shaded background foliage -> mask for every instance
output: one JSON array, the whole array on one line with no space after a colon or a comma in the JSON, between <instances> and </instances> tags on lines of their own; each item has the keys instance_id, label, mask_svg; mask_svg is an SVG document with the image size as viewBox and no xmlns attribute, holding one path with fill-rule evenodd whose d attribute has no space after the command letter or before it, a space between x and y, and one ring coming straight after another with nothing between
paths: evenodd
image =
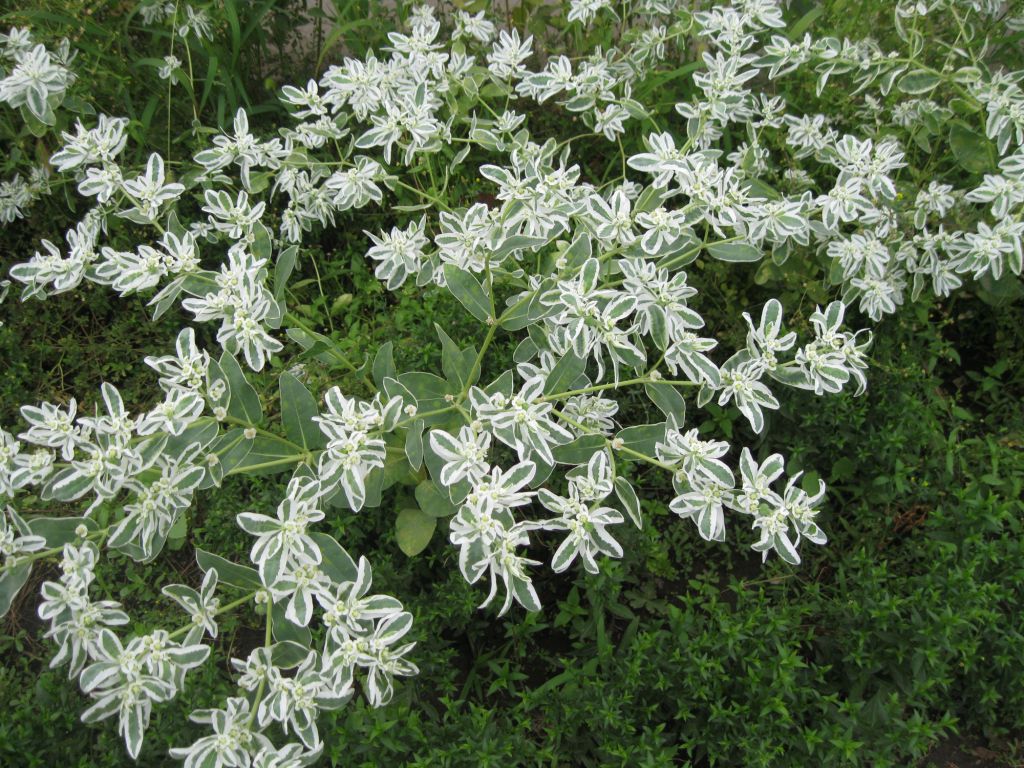
<instances>
[{"instance_id":1,"label":"shaded background foliage","mask_svg":"<svg viewBox=\"0 0 1024 768\"><path fill-rule=\"evenodd\" d=\"M827 481L830 501L820 520L832 539L795 569L774 560L766 566L739 542L709 544L669 512L670 489L661 475L646 475L645 528L622 527L623 560L607 562L600 576L539 574L540 614L516 612L499 621L475 608L481 595L462 579L443 535L415 559L400 554L388 514L335 517L324 521L349 550L372 559L379 589L402 596L413 615L420 677L400 683L393 704L376 711L359 699L323 721L324 765L896 766L966 757L990 765L1019 765L1024 753L1024 554L1021 543L1024 482L1024 313L1019 302L993 306L965 294L945 301L923 301L877 327L868 394L823 398L790 390L766 431L763 448L786 452L790 468ZM68 36L81 52L76 67L97 110L132 117L133 151L181 156L205 140L192 124L223 125L240 105L268 132L283 114L275 89L284 82L304 82L343 48L359 53L383 42L372 0L303 9L291 4L226 2L217 9L215 41L192 49L196 91L169 99L150 56L170 41L140 26L132 4L63 1L2 13L3 25L31 25L38 35ZM0 331L0 421L12 423L20 403L80 396L110 380L138 407L146 406L152 382L140 359L160 352L185 318L174 311L151 324L142 298L119 299L90 284L77 292L22 306ZM385 292L366 264L364 229L375 229L374 214L361 213L322 235L300 264L291 306L360 357L393 340L400 366L431 366L435 321L456 338L472 329L447 293ZM81 695L61 670L51 671L30 586L3 624L0 677L0 765L105 767L131 764L113 727L80 725ZM124 603L139 631L180 619L158 592L164 583L199 581L191 545L242 558L250 545L233 520L239 510L272 510L281 489L275 479L231 479L219 493L202 495L191 515L188 545L148 566L110 557L97 572L101 590ZM779 293L799 331L822 288L794 262L780 275L753 266L698 262L691 268L709 326L725 329L724 347L744 336L738 313ZM205 666L152 724L139 765L170 765L166 747L191 741L187 712L219 701L233 688L225 664ZM41 237L59 238L69 220L61 199L38 203L31 218L5 228L0 237L3 266L25 258ZM835 0L820 5L814 27L839 36L885 27L889 4ZM215 657L245 656L260 630L225 615ZM48 156L56 147L11 129L2 134L7 162ZM738 414L711 406L706 431L752 438ZM542 4L524 3L508 14L544 35ZM556 134L562 116L537 110L529 119L538 135ZM338 382L342 373L311 361L311 389ZM580 151L602 173L601 142ZM792 101L814 84L796 78L786 84ZM454 179L473 195L479 179ZM539 544L531 556L550 558ZM32 579L53 576L41 567Z\"/></svg>"}]
</instances>

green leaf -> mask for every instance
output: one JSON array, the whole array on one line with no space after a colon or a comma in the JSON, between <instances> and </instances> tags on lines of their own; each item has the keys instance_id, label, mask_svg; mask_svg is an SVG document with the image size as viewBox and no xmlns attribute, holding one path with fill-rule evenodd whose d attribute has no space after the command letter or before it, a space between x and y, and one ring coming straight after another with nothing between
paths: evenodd
<instances>
[{"instance_id":1,"label":"green leaf","mask_svg":"<svg viewBox=\"0 0 1024 768\"><path fill-rule=\"evenodd\" d=\"M281 669L291 669L300 665L307 657L310 651L309 647L300 644L293 641L283 641L274 643L271 647L271 658L274 666Z\"/></svg>"},{"instance_id":2,"label":"green leaf","mask_svg":"<svg viewBox=\"0 0 1024 768\"><path fill-rule=\"evenodd\" d=\"M90 533L99 527L94 519L87 517L39 517L28 521L29 527L34 535L42 536L46 543L46 549L52 549L80 539L75 530L80 525L84 525Z\"/></svg>"},{"instance_id":3,"label":"green leaf","mask_svg":"<svg viewBox=\"0 0 1024 768\"><path fill-rule=\"evenodd\" d=\"M293 465L299 463L302 457L296 454L294 447L280 439L264 435L257 435L252 442L252 446L246 455L232 470L232 474L245 474L253 476L278 473L292 469Z\"/></svg>"},{"instance_id":4,"label":"green leaf","mask_svg":"<svg viewBox=\"0 0 1024 768\"><path fill-rule=\"evenodd\" d=\"M787 34L790 40L795 41L799 40L803 34L826 10L825 5L815 5L805 14L791 26L787 30Z\"/></svg>"},{"instance_id":5,"label":"green leaf","mask_svg":"<svg viewBox=\"0 0 1024 768\"><path fill-rule=\"evenodd\" d=\"M309 332L303 329L295 327L291 327L286 330L287 335L301 346L307 355L335 368L343 367L348 368L350 363L340 345L331 338L315 332ZM361 365L358 373L362 374Z\"/></svg>"},{"instance_id":6,"label":"green leaf","mask_svg":"<svg viewBox=\"0 0 1024 768\"><path fill-rule=\"evenodd\" d=\"M545 245L549 242L549 238L524 235L512 235L504 240L493 253L493 257L496 261L500 261L512 252L516 250L531 249L541 247Z\"/></svg>"},{"instance_id":7,"label":"green leaf","mask_svg":"<svg viewBox=\"0 0 1024 768\"><path fill-rule=\"evenodd\" d=\"M804 474L801 480L801 488L807 493L812 495L818 491L820 476L816 471L809 471Z\"/></svg>"},{"instance_id":8,"label":"green leaf","mask_svg":"<svg viewBox=\"0 0 1024 768\"><path fill-rule=\"evenodd\" d=\"M915 95L925 94L934 89L941 81L941 77L934 73L921 70L917 70L904 75L897 83L897 89L904 93Z\"/></svg>"},{"instance_id":9,"label":"green leaf","mask_svg":"<svg viewBox=\"0 0 1024 768\"><path fill-rule=\"evenodd\" d=\"M204 108L213 89L219 69L219 60L216 55L211 54L209 60L205 77L203 81L203 91L201 95L199 107L200 111Z\"/></svg>"},{"instance_id":10,"label":"green leaf","mask_svg":"<svg viewBox=\"0 0 1024 768\"><path fill-rule=\"evenodd\" d=\"M668 417L674 416L678 424L683 424L685 415L686 405L685 400L676 386L670 384L657 383L644 385L645 392L654 404Z\"/></svg>"},{"instance_id":11,"label":"green leaf","mask_svg":"<svg viewBox=\"0 0 1024 768\"><path fill-rule=\"evenodd\" d=\"M709 254L718 259L727 262L739 262L746 263L759 261L762 256L762 252L753 246L745 243L716 243L710 244L705 248Z\"/></svg>"},{"instance_id":12,"label":"green leaf","mask_svg":"<svg viewBox=\"0 0 1024 768\"><path fill-rule=\"evenodd\" d=\"M436 526L436 519L419 509L408 508L400 511L396 520L396 537L399 547L407 556L412 557L423 551L429 543Z\"/></svg>"},{"instance_id":13,"label":"green leaf","mask_svg":"<svg viewBox=\"0 0 1024 768\"><path fill-rule=\"evenodd\" d=\"M471 273L452 264L445 264L443 270L448 289L465 308L475 317L485 323L491 316L491 308L488 296L481 284Z\"/></svg>"},{"instance_id":14,"label":"green leaf","mask_svg":"<svg viewBox=\"0 0 1024 768\"><path fill-rule=\"evenodd\" d=\"M474 370L476 361L476 352L471 348L462 351L440 326L435 323L435 328L442 345L442 370L449 383L459 392L466 391L475 381L478 375L478 370Z\"/></svg>"},{"instance_id":15,"label":"green leaf","mask_svg":"<svg viewBox=\"0 0 1024 768\"><path fill-rule=\"evenodd\" d=\"M382 345L378 350L372 365L372 373L373 379L379 388L383 388L385 379L390 378L397 379L397 371L393 356L393 343L389 341Z\"/></svg>"},{"instance_id":16,"label":"green leaf","mask_svg":"<svg viewBox=\"0 0 1024 768\"><path fill-rule=\"evenodd\" d=\"M169 457L179 457L185 449L194 443L198 443L205 448L216 440L220 432L220 425L213 417L201 417L188 427L179 435L169 437L164 447L164 454ZM212 366L215 361L211 361Z\"/></svg>"},{"instance_id":17,"label":"green leaf","mask_svg":"<svg viewBox=\"0 0 1024 768\"><path fill-rule=\"evenodd\" d=\"M568 444L552 447L552 454L556 462L564 464L580 464L585 463L599 450L605 447L606 441L603 435L595 434L581 436Z\"/></svg>"},{"instance_id":18,"label":"green leaf","mask_svg":"<svg viewBox=\"0 0 1024 768\"><path fill-rule=\"evenodd\" d=\"M237 426L218 438L210 448L210 452L218 457L219 461L209 465L207 475L200 487L202 489L220 485L225 475L235 469L245 460L252 448L254 441L245 438L245 429Z\"/></svg>"},{"instance_id":19,"label":"green leaf","mask_svg":"<svg viewBox=\"0 0 1024 768\"><path fill-rule=\"evenodd\" d=\"M432 481L426 480L417 485L415 492L416 501L423 512L433 518L449 517L457 513L459 507L452 503L448 497L440 492Z\"/></svg>"},{"instance_id":20,"label":"green leaf","mask_svg":"<svg viewBox=\"0 0 1024 768\"><path fill-rule=\"evenodd\" d=\"M311 647L312 641L312 634L308 627L299 626L286 618L287 600L281 600L272 606L272 634L275 641L280 642L293 642L307 648Z\"/></svg>"},{"instance_id":21,"label":"green leaf","mask_svg":"<svg viewBox=\"0 0 1024 768\"><path fill-rule=\"evenodd\" d=\"M27 581L31 571L32 562L19 565L0 573L0 617L5 616L17 594Z\"/></svg>"},{"instance_id":22,"label":"green leaf","mask_svg":"<svg viewBox=\"0 0 1024 768\"><path fill-rule=\"evenodd\" d=\"M277 259L275 269L273 294L275 299L279 302L283 300L289 278L295 267L298 253L298 249L297 245L292 245L279 253Z\"/></svg>"},{"instance_id":23,"label":"green leaf","mask_svg":"<svg viewBox=\"0 0 1024 768\"><path fill-rule=\"evenodd\" d=\"M624 509L638 529L642 528L643 523L640 503L636 493L631 484L624 477L615 477L614 486L616 494Z\"/></svg>"},{"instance_id":24,"label":"green leaf","mask_svg":"<svg viewBox=\"0 0 1024 768\"><path fill-rule=\"evenodd\" d=\"M959 165L965 170L972 173L980 174L992 169L994 165L993 152L993 146L985 137L973 131L960 123L955 123L950 127L949 138L950 148Z\"/></svg>"},{"instance_id":25,"label":"green leaf","mask_svg":"<svg viewBox=\"0 0 1024 768\"><path fill-rule=\"evenodd\" d=\"M528 300L517 302L504 311L500 325L507 330L521 330L538 321L551 312L553 308L545 307L539 298L554 286L554 281L547 277L538 288L531 293Z\"/></svg>"},{"instance_id":26,"label":"green leaf","mask_svg":"<svg viewBox=\"0 0 1024 768\"><path fill-rule=\"evenodd\" d=\"M425 425L423 420L417 420L410 425L406 434L405 445L405 450L406 456L412 468L417 471L420 469L423 463L424 448L423 439L423 432Z\"/></svg>"},{"instance_id":27,"label":"green leaf","mask_svg":"<svg viewBox=\"0 0 1024 768\"><path fill-rule=\"evenodd\" d=\"M666 195L666 190L657 188L650 184L641 192L633 206L633 215L654 210L664 202Z\"/></svg>"},{"instance_id":28,"label":"green leaf","mask_svg":"<svg viewBox=\"0 0 1024 768\"><path fill-rule=\"evenodd\" d=\"M501 392L508 398L512 397L514 379L512 369L506 369L489 384L482 388L486 394L491 395Z\"/></svg>"},{"instance_id":29,"label":"green leaf","mask_svg":"<svg viewBox=\"0 0 1024 768\"><path fill-rule=\"evenodd\" d=\"M746 181L746 187L747 191L758 197L763 197L772 200L779 200L783 198L778 191L761 179L756 178Z\"/></svg>"},{"instance_id":30,"label":"green leaf","mask_svg":"<svg viewBox=\"0 0 1024 768\"><path fill-rule=\"evenodd\" d=\"M665 435L666 423L662 423L638 425L621 430L616 436L616 439L621 439L625 447L650 457L655 455L655 444L664 441ZM625 454L623 458L630 459L630 454Z\"/></svg>"},{"instance_id":31,"label":"green leaf","mask_svg":"<svg viewBox=\"0 0 1024 768\"><path fill-rule=\"evenodd\" d=\"M515 306L507 308L502 316L500 324L502 328L509 330L520 330L530 324L530 314L531 306L537 297L535 293L529 300Z\"/></svg>"},{"instance_id":32,"label":"green leaf","mask_svg":"<svg viewBox=\"0 0 1024 768\"><path fill-rule=\"evenodd\" d=\"M205 573L212 569L216 569L218 576L218 581L246 590L260 590L263 586L258 573L255 569L234 563L216 554L197 548L196 553L196 559L199 566Z\"/></svg>"},{"instance_id":33,"label":"green leaf","mask_svg":"<svg viewBox=\"0 0 1024 768\"><path fill-rule=\"evenodd\" d=\"M230 31L230 38L231 56L232 62L237 61L240 52L241 44L241 32L239 18L235 4L235 0L224 0L223 7Z\"/></svg>"},{"instance_id":34,"label":"green leaf","mask_svg":"<svg viewBox=\"0 0 1024 768\"><path fill-rule=\"evenodd\" d=\"M211 361L209 375L212 382L218 378L225 381L229 390L228 414L252 426L259 426L263 419L263 413L259 395L249 382L235 358L226 352L221 357L218 363Z\"/></svg>"},{"instance_id":35,"label":"green leaf","mask_svg":"<svg viewBox=\"0 0 1024 768\"><path fill-rule=\"evenodd\" d=\"M418 402L415 396L409 389L396 378L387 377L383 381L381 388L385 401L395 397L401 397L403 401L407 405L413 405L418 407Z\"/></svg>"},{"instance_id":36,"label":"green leaf","mask_svg":"<svg viewBox=\"0 0 1024 768\"><path fill-rule=\"evenodd\" d=\"M844 456L836 461L833 465L830 478L831 483L840 482L855 477L857 469L857 463L848 457Z\"/></svg>"},{"instance_id":37,"label":"green leaf","mask_svg":"<svg viewBox=\"0 0 1024 768\"><path fill-rule=\"evenodd\" d=\"M285 372L279 377L282 419L286 434L289 439L310 450L322 449L326 445L325 436L313 419L319 416L316 400L306 387L291 373Z\"/></svg>"},{"instance_id":38,"label":"green leaf","mask_svg":"<svg viewBox=\"0 0 1024 768\"><path fill-rule=\"evenodd\" d=\"M587 362L570 351L561 357L552 370L545 383L544 394L549 395L569 390L578 377L584 373Z\"/></svg>"},{"instance_id":39,"label":"green leaf","mask_svg":"<svg viewBox=\"0 0 1024 768\"><path fill-rule=\"evenodd\" d=\"M401 482L411 483L412 476L409 464L404 449L404 442L397 435L389 434L385 436L386 450L385 462L383 467L371 470L366 479L366 498L364 504L365 508L374 508L380 506L382 498L382 493L396 483Z\"/></svg>"},{"instance_id":40,"label":"green leaf","mask_svg":"<svg viewBox=\"0 0 1024 768\"><path fill-rule=\"evenodd\" d=\"M341 545L331 535L320 532L315 532L310 535L317 544L321 552L322 560L320 567L323 572L336 583L351 582L355 581L358 575L358 569L353 559Z\"/></svg>"},{"instance_id":41,"label":"green leaf","mask_svg":"<svg viewBox=\"0 0 1024 768\"><path fill-rule=\"evenodd\" d=\"M173 550L179 549L183 544L188 531L188 524L187 515L182 511L175 520L168 533L167 540L169 548Z\"/></svg>"},{"instance_id":42,"label":"green leaf","mask_svg":"<svg viewBox=\"0 0 1024 768\"><path fill-rule=\"evenodd\" d=\"M350 34L361 27L377 27L380 19L374 18L358 18L344 24L338 23L341 19L333 19L331 26L331 31L324 40L320 50L315 69L320 71L326 56L335 49L335 45L342 37Z\"/></svg>"},{"instance_id":43,"label":"green leaf","mask_svg":"<svg viewBox=\"0 0 1024 768\"><path fill-rule=\"evenodd\" d=\"M977 282L977 294L980 299L991 306L1003 306L1018 300L1024 293L1024 286L1018 276L1009 272L1005 273L997 280L992 277L991 273L986 272Z\"/></svg>"},{"instance_id":44,"label":"green leaf","mask_svg":"<svg viewBox=\"0 0 1024 768\"><path fill-rule=\"evenodd\" d=\"M447 407L449 404L445 398L448 394L455 394L447 381L433 374L422 372L408 372L400 374L397 382L407 389L415 399L418 408L421 413Z\"/></svg>"},{"instance_id":45,"label":"green leaf","mask_svg":"<svg viewBox=\"0 0 1024 768\"><path fill-rule=\"evenodd\" d=\"M258 259L269 261L272 254L272 238L268 229L262 224L257 222L253 228L254 239L250 247L253 254Z\"/></svg>"}]
</instances>

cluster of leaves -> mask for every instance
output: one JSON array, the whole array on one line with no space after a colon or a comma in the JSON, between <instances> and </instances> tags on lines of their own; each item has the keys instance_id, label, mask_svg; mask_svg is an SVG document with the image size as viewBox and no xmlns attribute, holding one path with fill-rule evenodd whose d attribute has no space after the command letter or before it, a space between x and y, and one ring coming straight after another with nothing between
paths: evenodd
<instances>
[{"instance_id":1,"label":"cluster of leaves","mask_svg":"<svg viewBox=\"0 0 1024 768\"><path fill-rule=\"evenodd\" d=\"M182 692L187 674L205 660L221 614L254 602L265 620L264 644L234 664L242 694L193 715L213 732L171 752L189 765L304 765L322 754L317 717L351 699L357 671L371 707L391 700L394 677L412 675L411 614L393 596L369 595L370 569L317 526L341 514L402 503L395 530L402 551L415 556L445 517L465 582L489 581L485 606L501 592L503 607L542 608L534 580L538 540L557 534L550 570L560 574L575 562L594 575L625 554L626 518L642 529L649 485L670 495L667 507L710 541L725 540L727 510L751 517L756 551L798 565L801 542L826 543L818 518L826 484L758 444L785 387L826 396L866 387L868 332L844 329L852 304L876 321L911 298L948 295L972 278L988 294L1013 294L1022 266L1020 93L1014 79L986 62L982 22L1018 23L987 7L951 5L965 48L951 48L940 69L929 62L917 23L935 9L921 4L894 9L902 56L874 43L804 36L808 15L783 37L788 20L775 2L744 3L696 13L670 2L641 2L615 18L609 4L573 1L563 21L577 31L604 23L619 35L609 49L584 39L576 61L555 47L542 67L530 68L535 38L460 10L447 19L419 6L378 57L348 58L318 79L280 92L292 122L261 136L246 109L190 156L127 150L133 121L101 114L66 131L49 163L91 206L67 232L65 249L51 241L10 271L27 301L68 293L94 282L125 296L150 293L155 319L184 309L198 326L180 329L172 353L145 358L158 375L159 399L129 409L117 387L103 382L91 413L74 399L22 406L23 427L0 431L0 492L9 499L1 533L0 609L7 610L39 562L59 557L64 575L44 582L39 613L59 647L53 665L65 664L94 701L84 719L116 718L131 756L140 754L152 707ZM446 291L477 322L479 347L436 327L441 373L398 369L392 343L358 357L299 317L294 277L315 264L309 244L372 207L390 209L365 255L388 290ZM117 634L130 620L122 604L92 596L97 559L116 553L146 564L185 540L197 492L221 487L229 476L292 473L276 512L239 511L237 525L253 538L249 567L199 548L202 584L165 587L190 618L184 628ZM826 283L838 289L787 331L780 300L769 298L728 357L716 362L721 333L709 325L689 278L702 254L725 264L822 265ZM960 190L928 177L928 165L912 166L921 191L908 206L899 173L913 164L905 142L913 117L945 115L925 99L892 103L893 89L918 97L946 88L960 96L948 109L969 119L987 112L980 134L960 125L949 146L965 171L973 171L963 140L990 142L1000 168ZM1 83L5 101L47 126L72 79L15 28L2 41L16 68ZM753 83L815 72L816 94L848 74L873 120L843 133L811 103L755 93ZM673 117L646 104L674 52L689 39L709 44ZM200 46L215 33L205 9L157 4L141 8L143 21ZM536 134L526 112L550 101L589 129L579 136ZM686 422L687 394L708 415L741 414L745 448L708 436L708 420ZM159 75L196 98L196 81L172 52ZM573 150L603 139L605 167L573 163ZM490 200L451 181L462 168L475 169ZM53 503L77 505L79 514L55 518L33 513ZM274 388L244 369L279 373ZM317 366L337 372L325 383L310 374ZM217 322L215 355L203 324ZM223 603L217 585L241 592ZM273 745L273 723L288 743Z\"/></svg>"}]
</instances>

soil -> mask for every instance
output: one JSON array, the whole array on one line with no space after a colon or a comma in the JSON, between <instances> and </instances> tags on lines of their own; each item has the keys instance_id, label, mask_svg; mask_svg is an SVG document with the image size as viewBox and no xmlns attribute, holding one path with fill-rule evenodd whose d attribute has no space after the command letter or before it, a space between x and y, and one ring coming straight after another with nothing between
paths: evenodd
<instances>
[{"instance_id":1,"label":"soil","mask_svg":"<svg viewBox=\"0 0 1024 768\"><path fill-rule=\"evenodd\" d=\"M983 745L985 740L968 736L952 736L938 744L920 764L917 768L1024 768L1024 757L1020 756L1020 738L1016 739L1017 749L1013 749L1010 742Z\"/></svg>"}]
</instances>

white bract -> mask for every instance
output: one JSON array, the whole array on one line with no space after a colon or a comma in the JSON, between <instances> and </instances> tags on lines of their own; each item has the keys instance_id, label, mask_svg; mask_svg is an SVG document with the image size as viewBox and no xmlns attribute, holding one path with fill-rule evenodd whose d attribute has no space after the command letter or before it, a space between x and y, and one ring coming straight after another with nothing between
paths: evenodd
<instances>
[{"instance_id":1,"label":"white bract","mask_svg":"<svg viewBox=\"0 0 1024 768\"><path fill-rule=\"evenodd\" d=\"M791 13L777 0L746 1L697 12L674 0L615 5L603 0L570 0L557 41L606 21L622 25L616 46L538 51L541 41L486 14L416 7L378 52L332 64L321 77L280 91L292 121L265 130L242 108L191 156L151 153L130 140L129 118L82 113L48 163L0 182L0 224L22 217L58 176L84 213L59 243L46 240L9 271L26 301L73 291L85 281L149 298L156 318L179 304L194 325L215 323L218 350L204 348L193 326L144 362L155 372L152 399L128 405L112 384L64 401L22 405L22 425L0 430L0 613L5 612L39 560L60 560L59 576L43 582L38 610L62 664L91 699L85 721L116 717L130 754L137 756L153 709L181 691L187 673L206 660L222 613L254 604L266 641L231 660L241 694L191 717L208 732L170 753L188 768L278 768L316 764L322 751L318 712L344 705L359 689L373 707L389 702L398 678L415 675L413 617L395 597L373 593L369 561L350 557L330 532L337 517L415 498L397 517L397 544L409 553L427 545L412 535L444 519L465 580L490 582L485 604L542 609L531 546L559 573L577 563L590 574L628 553L631 523L644 524L636 465L671 474L670 509L710 541L722 541L742 514L752 520L751 548L796 566L809 543L823 545L824 484L786 470L783 455L752 452L796 388L822 395L866 389L870 331L847 329L855 310L877 321L930 290L941 298L960 288L1015 290L1024 264L1024 100L1019 73L989 72L983 62L988 40L944 46L935 62L902 18L946 11L949 1L898 5L897 30L907 50L884 51L874 42L785 35ZM453 339L439 326L439 368L399 372L390 342L368 360L352 361L345 346L289 310L317 235L335 228L366 235L366 258L387 291L446 291L480 329L471 340ZM249 565L198 549L199 583L160 585L183 612L183 627L133 634L121 605L96 595L96 571L109 549L145 563L185 540L196 495L220 487L227 475L285 473L278 510L239 510L236 523L249 538ZM68 43L49 49L20 28L0 36L0 100L34 130L47 130L76 82ZM787 315L779 299L729 309L746 338L708 325L714 261L761 264L750 274L774 287L791 258L801 269L805 299ZM139 18L173 40L155 61L168 86L187 78L172 42L211 40L218 25L202 7L156 1L142 6ZM828 85L858 94L856 117L818 113L827 100L785 98L774 83L795 72L814 73L818 96ZM919 167L919 152L946 143L974 182L963 190ZM712 401L742 416L729 443L698 413ZM996 3L959 4L973 29L1000 29ZM697 44L703 50L686 89L660 87ZM50 518L33 511L38 502L80 505L80 517ZM565 122L561 132L535 121L536 106ZM676 105L656 105L665 92L694 94ZM475 180L465 196L455 178Z\"/></svg>"}]
</instances>

